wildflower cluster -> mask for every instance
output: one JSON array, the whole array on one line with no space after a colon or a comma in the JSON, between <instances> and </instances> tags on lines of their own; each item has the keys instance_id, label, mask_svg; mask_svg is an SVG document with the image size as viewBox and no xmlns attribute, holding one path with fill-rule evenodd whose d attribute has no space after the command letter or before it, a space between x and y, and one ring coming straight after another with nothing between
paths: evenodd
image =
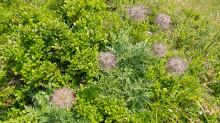
<instances>
[{"instance_id":1,"label":"wildflower cluster","mask_svg":"<svg viewBox=\"0 0 220 123\"><path fill-rule=\"evenodd\" d=\"M182 60L178 58L173 57L171 58L167 61L167 63L166 68L168 72L175 74L175 75L179 75L183 74L185 69L186 69L186 65L185 64ZM166 46L162 45L164 44L159 43L155 43L152 47L153 52L156 57L164 57L166 53Z\"/></svg>"},{"instance_id":2,"label":"wildflower cluster","mask_svg":"<svg viewBox=\"0 0 220 123\"><path fill-rule=\"evenodd\" d=\"M0 116L0 120L4 122L92 122L156 122L178 122L196 122L197 119L202 122L216 122L220 121L220 105L218 99L220 96L220 71L218 46L213 46L218 41L220 25L215 23L219 20L212 21L213 17L218 15L208 14L204 18L201 13L193 10L192 7L186 8L189 2L184 1L185 5L180 2L177 4L170 0L166 1L152 0L64 0L36 0L32 1L22 0L18 2L15 0L3 0L0 3L0 10L2 14L0 21L0 43L1 47L0 68ZM188 62L193 62L189 65L188 66Z\"/></svg>"}]
</instances>

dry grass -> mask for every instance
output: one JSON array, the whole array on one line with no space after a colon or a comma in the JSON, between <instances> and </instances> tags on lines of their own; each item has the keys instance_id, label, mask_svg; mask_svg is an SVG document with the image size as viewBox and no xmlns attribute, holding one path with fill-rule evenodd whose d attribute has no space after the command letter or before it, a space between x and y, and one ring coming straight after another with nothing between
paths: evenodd
<instances>
[{"instance_id":1,"label":"dry grass","mask_svg":"<svg viewBox=\"0 0 220 123\"><path fill-rule=\"evenodd\" d=\"M191 9L195 11L197 11L204 15L208 18L212 20L214 24L215 23L218 22L219 24L220 20L220 1L218 0L167 0L173 3L177 4L180 8L187 8Z\"/></svg>"}]
</instances>

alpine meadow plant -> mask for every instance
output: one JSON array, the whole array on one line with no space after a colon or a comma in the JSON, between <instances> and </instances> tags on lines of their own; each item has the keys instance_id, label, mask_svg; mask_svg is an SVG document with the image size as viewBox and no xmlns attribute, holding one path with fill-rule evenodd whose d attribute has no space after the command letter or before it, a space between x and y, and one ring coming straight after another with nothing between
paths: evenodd
<instances>
[{"instance_id":1,"label":"alpine meadow plant","mask_svg":"<svg viewBox=\"0 0 220 123\"><path fill-rule=\"evenodd\" d=\"M159 26L166 29L169 29L170 25L170 24L172 21L169 15L159 13L158 15L157 13L157 17L155 19L155 23Z\"/></svg>"},{"instance_id":2,"label":"alpine meadow plant","mask_svg":"<svg viewBox=\"0 0 220 123\"><path fill-rule=\"evenodd\" d=\"M144 7L138 6L137 7L129 8L129 13L131 17L130 19L134 21L143 21L144 20L146 16L146 11L142 8Z\"/></svg>"},{"instance_id":3,"label":"alpine meadow plant","mask_svg":"<svg viewBox=\"0 0 220 123\"><path fill-rule=\"evenodd\" d=\"M28 119L23 118L22 118L20 122L26 122L26 120L27 119L27 123L28 122L46 122L50 123L59 122L66 123L85 122L89 122L85 120L76 116L77 114L78 113L74 110L76 109L70 110L66 110L64 107L63 109L59 108L56 106L51 105L50 100L50 94L52 90L53 89L49 87L46 91L38 91L35 95L34 93L32 97L33 105L31 105L25 106L25 110L27 111L27 115L30 117L30 116L36 119L37 120L31 120L29 117ZM15 120L15 122L19 122L17 121Z\"/></svg>"},{"instance_id":4,"label":"alpine meadow plant","mask_svg":"<svg viewBox=\"0 0 220 123\"><path fill-rule=\"evenodd\" d=\"M164 57L166 53L166 46L160 43L155 43L152 47L153 52L156 57Z\"/></svg>"},{"instance_id":5,"label":"alpine meadow plant","mask_svg":"<svg viewBox=\"0 0 220 123\"><path fill-rule=\"evenodd\" d=\"M186 69L186 64L183 62L184 61L178 58L172 57L174 58L170 58L167 62L167 71L172 73L176 75L180 75L183 74Z\"/></svg>"},{"instance_id":6,"label":"alpine meadow plant","mask_svg":"<svg viewBox=\"0 0 220 123\"><path fill-rule=\"evenodd\" d=\"M211 123L220 122L220 92L220 76L219 33L220 26L217 22L219 17L218 12L219 7L218 0L204 1L200 6L207 9L203 11L194 5L188 4L199 0L184 1L187 8L183 7L183 2L178 2L174 0L55 0L19 0L0 0L0 105L0 122L61 122L65 123L82 122L106 123L117 122L162 122L204 122ZM211 10L214 6L216 11L207 10L209 4Z\"/></svg>"},{"instance_id":7,"label":"alpine meadow plant","mask_svg":"<svg viewBox=\"0 0 220 123\"><path fill-rule=\"evenodd\" d=\"M115 55L109 52L101 52L98 58L100 65L103 69L107 70L115 67L116 63L116 62L115 58L116 59Z\"/></svg>"},{"instance_id":8,"label":"alpine meadow plant","mask_svg":"<svg viewBox=\"0 0 220 123\"><path fill-rule=\"evenodd\" d=\"M50 102L51 100L52 104L56 105L60 108L65 108L69 110L70 110L73 105L73 102L77 101L76 100L74 91L71 90L67 88L63 88L59 89L56 89L53 94L53 97L52 95Z\"/></svg>"}]
</instances>

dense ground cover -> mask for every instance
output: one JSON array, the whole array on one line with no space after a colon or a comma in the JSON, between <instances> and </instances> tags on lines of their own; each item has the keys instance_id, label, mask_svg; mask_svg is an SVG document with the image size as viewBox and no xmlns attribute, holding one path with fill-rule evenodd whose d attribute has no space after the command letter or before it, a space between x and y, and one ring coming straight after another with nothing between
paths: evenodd
<instances>
[{"instance_id":1,"label":"dense ground cover","mask_svg":"<svg viewBox=\"0 0 220 123\"><path fill-rule=\"evenodd\" d=\"M176 1L170 0L156 1L146 0L35 0L0 0L0 55L0 115L0 121L5 122L142 122L220 122L220 103L219 99L220 93L220 61L219 46L220 46L219 4L218 0L210 2L200 1L191 2L183 0Z\"/></svg>"}]
</instances>

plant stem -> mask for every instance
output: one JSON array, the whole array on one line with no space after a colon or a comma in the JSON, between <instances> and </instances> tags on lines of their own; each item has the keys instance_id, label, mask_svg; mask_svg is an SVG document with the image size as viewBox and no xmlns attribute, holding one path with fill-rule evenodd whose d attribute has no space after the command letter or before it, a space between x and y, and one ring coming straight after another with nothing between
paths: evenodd
<instances>
[{"instance_id":1,"label":"plant stem","mask_svg":"<svg viewBox=\"0 0 220 123\"><path fill-rule=\"evenodd\" d=\"M149 40L145 45L142 50L139 56L141 56L148 43L149 42L150 42L152 38L153 38L156 33L158 33L158 31L157 31L154 33L153 34Z\"/></svg>"},{"instance_id":2,"label":"plant stem","mask_svg":"<svg viewBox=\"0 0 220 123\"><path fill-rule=\"evenodd\" d=\"M105 90L104 92L105 84L105 80L106 72L104 72L104 78L103 91L103 96L105 92Z\"/></svg>"}]
</instances>

